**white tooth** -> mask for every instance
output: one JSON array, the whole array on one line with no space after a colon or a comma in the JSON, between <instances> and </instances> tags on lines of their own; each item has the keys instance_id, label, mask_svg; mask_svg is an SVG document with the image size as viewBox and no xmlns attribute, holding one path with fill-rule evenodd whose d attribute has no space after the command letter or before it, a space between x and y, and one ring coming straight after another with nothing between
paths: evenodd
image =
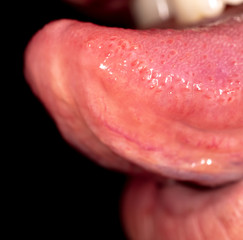
<instances>
[{"instance_id":1,"label":"white tooth","mask_svg":"<svg viewBox=\"0 0 243 240\"><path fill-rule=\"evenodd\" d=\"M158 25L163 21L167 20L170 16L169 11L167 0L134 0L132 1L131 2L131 10L135 19L135 22L139 28L149 28Z\"/></svg>"},{"instance_id":2,"label":"white tooth","mask_svg":"<svg viewBox=\"0 0 243 240\"><path fill-rule=\"evenodd\" d=\"M243 3L243 0L223 0L224 3L231 5L238 5L242 3Z\"/></svg>"},{"instance_id":3,"label":"white tooth","mask_svg":"<svg viewBox=\"0 0 243 240\"><path fill-rule=\"evenodd\" d=\"M210 18L218 16L223 12L225 5L222 0L170 0L170 10L173 15L178 22L182 24L194 24L204 19L205 18Z\"/></svg>"}]
</instances>

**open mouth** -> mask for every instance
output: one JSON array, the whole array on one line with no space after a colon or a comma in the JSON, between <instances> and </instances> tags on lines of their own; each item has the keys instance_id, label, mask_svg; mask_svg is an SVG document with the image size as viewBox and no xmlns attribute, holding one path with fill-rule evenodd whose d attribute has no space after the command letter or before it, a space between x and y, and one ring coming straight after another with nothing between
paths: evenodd
<instances>
[{"instance_id":1,"label":"open mouth","mask_svg":"<svg viewBox=\"0 0 243 240\"><path fill-rule=\"evenodd\" d=\"M184 218L190 219L191 215L203 215L206 208L210 220L212 215L209 201L214 204L217 212L225 222L230 233L212 233L209 238L205 233L203 238L189 236L185 239L227 239L227 235L234 234L241 237L242 215L243 139L243 8L242 1L194 1L193 9L184 7L179 0L163 1L164 9L153 6L160 1L133 1L111 0L98 1L94 0L78 1L68 1L78 6L91 20L100 25L72 20L61 20L50 23L35 35L26 49L25 60L25 72L26 78L32 89L51 114L64 138L73 146L103 166L122 171L138 176L143 176L142 180L135 180L128 189L125 218L135 209L140 197L149 196L146 203L157 205L158 195L163 195L162 205L150 213L154 218L157 210L172 209L169 213L162 212L162 216L171 217L173 224L159 230L169 232L174 223L181 221L184 227ZM169 179L189 183L186 190L179 184L166 184L162 191L154 183L153 177L160 182ZM234 214L235 221L231 227L227 214L220 211L227 205L227 211L238 209ZM216 187L211 195L210 191L203 191L199 185L207 187ZM161 239L140 237L136 239ZM182 239L174 237L166 239ZM173 206L178 206L176 211ZM224 236L218 238L212 236Z\"/></svg>"},{"instance_id":2,"label":"open mouth","mask_svg":"<svg viewBox=\"0 0 243 240\"><path fill-rule=\"evenodd\" d=\"M242 12L242 0L229 0L201 1L187 2L179 0L154 0L150 1L142 0L105 0L101 1L95 0L85 0L87 1L72 0L71 3L80 9L81 12L88 17L90 21L98 24L115 27L147 29L152 28L181 28L197 26L203 23L214 22L221 18L225 17L226 15L230 15Z\"/></svg>"}]
</instances>

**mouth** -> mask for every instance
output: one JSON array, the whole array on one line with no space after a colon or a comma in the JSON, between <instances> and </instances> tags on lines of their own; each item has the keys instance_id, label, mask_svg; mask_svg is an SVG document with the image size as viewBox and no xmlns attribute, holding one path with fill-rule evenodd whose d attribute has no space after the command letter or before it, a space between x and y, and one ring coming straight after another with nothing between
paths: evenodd
<instances>
[{"instance_id":1,"label":"mouth","mask_svg":"<svg viewBox=\"0 0 243 240\"><path fill-rule=\"evenodd\" d=\"M105 0L101 1L97 0L86 0L82 1L78 0L65 0L77 7L88 20L89 21L99 25L103 25L111 27L116 27L138 29L163 28L185 28L197 26L211 22L214 22L227 16L242 12L243 8L243 0L239 0L202 1L189 2L178 0L153 0L149 1L143 0Z\"/></svg>"},{"instance_id":2,"label":"mouth","mask_svg":"<svg viewBox=\"0 0 243 240\"><path fill-rule=\"evenodd\" d=\"M97 20L107 24L135 28L134 23L141 28L153 28L144 30L100 26L89 23L82 23L71 20L63 20L49 24L40 31L32 40L26 51L26 77L33 90L45 105L57 124L62 134L67 141L103 166L134 173L152 172L163 177L209 186L213 186L243 179L243 42L243 4L236 7L227 7L220 17L215 15L213 20L198 18L185 22L174 16L158 24L157 20L145 26L141 21L138 13L127 13L128 5L120 4L110 6L111 1L104 1L103 11L116 13L108 17L97 13L96 1L87 2L82 7L89 16L95 15ZM111 16L116 15L120 16L118 12L130 17L116 22ZM50 70L45 67L45 62L49 63ZM184 13L178 13L181 17ZM173 29L167 27L173 25Z\"/></svg>"}]
</instances>

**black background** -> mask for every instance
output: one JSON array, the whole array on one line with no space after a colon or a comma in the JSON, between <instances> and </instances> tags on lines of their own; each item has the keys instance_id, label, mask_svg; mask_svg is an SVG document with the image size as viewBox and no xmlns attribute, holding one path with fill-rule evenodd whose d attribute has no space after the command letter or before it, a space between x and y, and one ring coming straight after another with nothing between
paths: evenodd
<instances>
[{"instance_id":1,"label":"black background","mask_svg":"<svg viewBox=\"0 0 243 240\"><path fill-rule=\"evenodd\" d=\"M13 116L10 130L8 134L10 138L9 144L11 148L7 159L11 166L9 178L14 175L10 189L11 195L11 204L9 216L14 223L13 227L9 234L14 233L19 236L35 238L40 237L63 237L67 239L107 239L119 240L125 239L120 220L120 199L126 178L121 174L109 171L98 166L70 147L61 137L54 123L42 105L32 93L25 81L23 74L23 53L28 42L35 32L47 23L55 19L68 18L86 20L79 12L60 1L51 0L47 1L18 1L10 6L11 15L6 16L7 21L11 20L9 27L11 34L11 49L13 53L11 57L10 82L12 91L7 98L13 100L9 108Z\"/></svg>"}]
</instances>

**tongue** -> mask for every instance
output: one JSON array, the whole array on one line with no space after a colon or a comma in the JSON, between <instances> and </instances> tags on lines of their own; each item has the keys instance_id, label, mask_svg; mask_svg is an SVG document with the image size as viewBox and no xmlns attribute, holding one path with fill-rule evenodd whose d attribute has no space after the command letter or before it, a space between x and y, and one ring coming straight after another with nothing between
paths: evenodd
<instances>
[{"instance_id":1,"label":"tongue","mask_svg":"<svg viewBox=\"0 0 243 240\"><path fill-rule=\"evenodd\" d=\"M127 171L141 171L134 164L164 176L213 185L241 178L243 170L243 129L243 64L243 19L242 15L219 24L196 29L180 30L156 30L140 31L101 27L69 20L63 20L49 24L33 38L26 52L26 76L32 88L51 113L64 137L74 146L101 164Z\"/></svg>"}]
</instances>

